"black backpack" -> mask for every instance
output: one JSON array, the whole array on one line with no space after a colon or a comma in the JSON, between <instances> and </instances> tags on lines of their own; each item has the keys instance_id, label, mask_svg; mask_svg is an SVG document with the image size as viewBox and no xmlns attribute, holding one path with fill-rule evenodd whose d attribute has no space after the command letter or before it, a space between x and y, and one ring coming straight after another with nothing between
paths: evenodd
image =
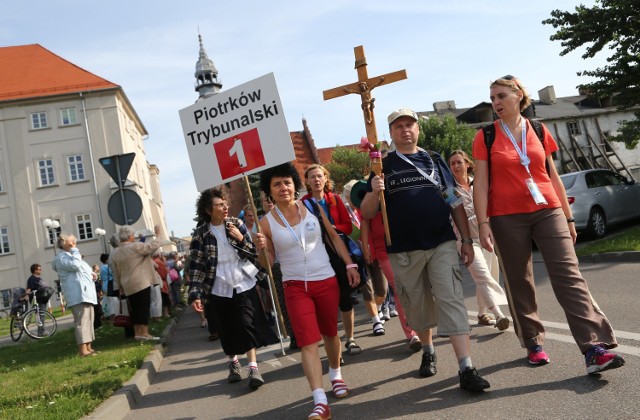
<instances>
[{"instance_id":1,"label":"black backpack","mask_svg":"<svg viewBox=\"0 0 640 420\"><path fill-rule=\"evenodd\" d=\"M487 169L488 179L490 182L490 172L491 152L491 148L493 143L495 139L495 127L493 123L485 126L482 129L484 137L484 141L487 151ZM531 120L525 117L522 117L527 119L530 123L537 137L541 143L544 150L544 137L542 123L537 120ZM549 173L549 169L548 162L545 157L545 165L548 175Z\"/></svg>"}]
</instances>

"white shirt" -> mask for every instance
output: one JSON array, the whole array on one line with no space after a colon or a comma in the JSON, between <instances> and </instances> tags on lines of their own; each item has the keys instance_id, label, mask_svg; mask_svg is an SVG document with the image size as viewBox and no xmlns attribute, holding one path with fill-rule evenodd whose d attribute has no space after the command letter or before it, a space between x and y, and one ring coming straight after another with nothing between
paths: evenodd
<instances>
[{"instance_id":1,"label":"white shirt","mask_svg":"<svg viewBox=\"0 0 640 420\"><path fill-rule=\"evenodd\" d=\"M209 226L212 234L217 238L217 255L216 278L211 293L217 296L232 298L234 289L238 293L249 290L255 286L256 282L255 277L251 277L245 273L242 269L243 262L238 255L236 251L226 238L226 234L224 224L215 226L211 224Z\"/></svg>"},{"instance_id":2,"label":"white shirt","mask_svg":"<svg viewBox=\"0 0 640 420\"><path fill-rule=\"evenodd\" d=\"M291 227L298 239L294 238L290 230L276 222L270 211L266 216L271 228L272 240L274 246L276 257L280 263L283 281L292 280L319 281L335 276L335 272L331 267L328 255L321 237L321 230L318 219L310 212L306 210L306 217L298 224ZM300 241L301 237L301 231L304 235L304 241Z\"/></svg>"}]
</instances>

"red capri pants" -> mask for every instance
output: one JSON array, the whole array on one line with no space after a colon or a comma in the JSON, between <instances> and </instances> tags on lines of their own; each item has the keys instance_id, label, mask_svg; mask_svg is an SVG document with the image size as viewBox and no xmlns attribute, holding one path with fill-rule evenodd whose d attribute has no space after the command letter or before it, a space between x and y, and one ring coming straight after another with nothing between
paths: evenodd
<instances>
[{"instance_id":1,"label":"red capri pants","mask_svg":"<svg viewBox=\"0 0 640 420\"><path fill-rule=\"evenodd\" d=\"M310 281L290 280L283 282L283 286L287 310L298 346L303 347L318 342L324 336L337 336L338 307L340 293L338 283L334 276L324 280L316 281Z\"/></svg>"}]
</instances>

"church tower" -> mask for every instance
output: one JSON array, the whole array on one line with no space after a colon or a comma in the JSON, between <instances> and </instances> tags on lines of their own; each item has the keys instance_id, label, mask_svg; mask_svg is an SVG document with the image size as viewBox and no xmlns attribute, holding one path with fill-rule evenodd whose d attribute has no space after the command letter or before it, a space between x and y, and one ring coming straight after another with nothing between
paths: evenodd
<instances>
[{"instance_id":1,"label":"church tower","mask_svg":"<svg viewBox=\"0 0 640 420\"><path fill-rule=\"evenodd\" d=\"M196 64L195 69L196 85L195 89L199 94L199 98L205 98L215 94L219 93L222 87L222 83L218 79L218 72L212 60L209 59L203 45L202 36L198 34L200 48L199 51L199 58Z\"/></svg>"}]
</instances>

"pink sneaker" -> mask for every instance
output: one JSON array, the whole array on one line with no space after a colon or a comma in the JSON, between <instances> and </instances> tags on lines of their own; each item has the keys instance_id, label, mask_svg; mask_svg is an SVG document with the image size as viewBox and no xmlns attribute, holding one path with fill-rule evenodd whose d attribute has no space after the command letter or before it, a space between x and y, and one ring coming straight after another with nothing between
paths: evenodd
<instances>
[{"instance_id":1,"label":"pink sneaker","mask_svg":"<svg viewBox=\"0 0 640 420\"><path fill-rule=\"evenodd\" d=\"M534 365L545 365L550 362L549 358L545 351L539 346L535 349L530 349L528 355L528 360L529 364Z\"/></svg>"},{"instance_id":2,"label":"pink sneaker","mask_svg":"<svg viewBox=\"0 0 640 420\"><path fill-rule=\"evenodd\" d=\"M595 374L603 371L620 367L624 365L625 361L620 355L610 352L600 345L592 347L585 355L587 374Z\"/></svg>"}]
</instances>

